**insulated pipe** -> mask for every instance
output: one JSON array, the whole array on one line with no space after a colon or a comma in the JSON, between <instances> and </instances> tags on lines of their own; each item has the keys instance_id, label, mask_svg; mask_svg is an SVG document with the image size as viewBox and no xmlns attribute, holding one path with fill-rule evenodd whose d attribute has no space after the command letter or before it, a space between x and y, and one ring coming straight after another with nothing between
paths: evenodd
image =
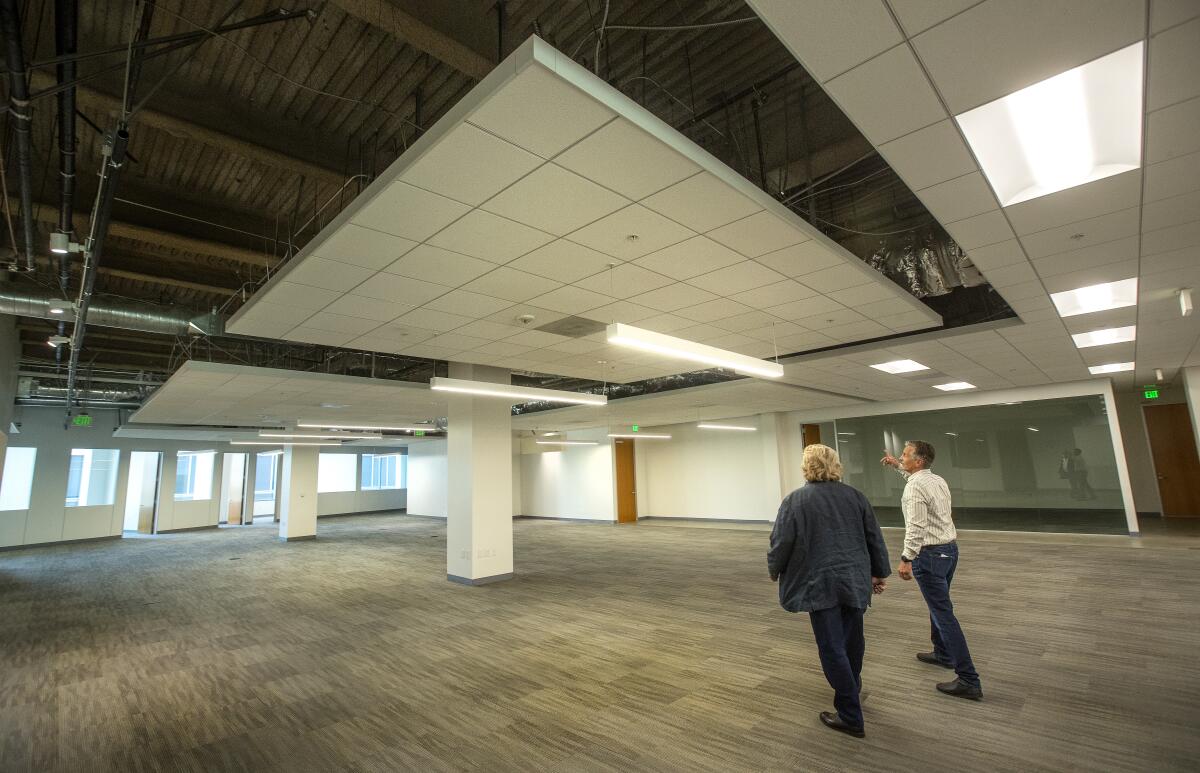
<instances>
[{"instance_id":1,"label":"insulated pipe","mask_svg":"<svg viewBox=\"0 0 1200 773\"><path fill-rule=\"evenodd\" d=\"M60 204L58 230L69 235L73 242L73 200L75 185L75 88L71 87L59 92L57 101L59 114L58 126L59 138ZM69 57L76 53L78 8L76 0L55 0L55 14L56 56ZM76 74L76 66L73 58L56 65L57 80L60 85L74 81ZM69 254L63 253L58 255L59 283L65 298L69 293ZM65 322L60 321L57 330L59 336L65 335ZM56 361L61 361L61 347L56 352Z\"/></svg>"},{"instance_id":2,"label":"insulated pipe","mask_svg":"<svg viewBox=\"0 0 1200 773\"><path fill-rule=\"evenodd\" d=\"M35 236L33 214L31 148L31 112L21 37L21 23L17 0L0 0L0 31L4 39L9 80L9 111L14 121L17 149L18 177L23 235L26 262L25 271L34 272L34 246ZM16 255L11 270L20 270Z\"/></svg>"},{"instance_id":3,"label":"insulated pipe","mask_svg":"<svg viewBox=\"0 0 1200 773\"><path fill-rule=\"evenodd\" d=\"M87 322L94 325L176 336L185 336L201 334L220 335L223 331L223 326L218 318L207 316L190 317L181 313L165 312L137 306L100 301L90 306ZM21 293L8 288L0 292L0 314L66 321L74 319L76 314L69 308L64 309L62 314L53 313L52 308L61 308L61 299L48 295Z\"/></svg>"}]
</instances>

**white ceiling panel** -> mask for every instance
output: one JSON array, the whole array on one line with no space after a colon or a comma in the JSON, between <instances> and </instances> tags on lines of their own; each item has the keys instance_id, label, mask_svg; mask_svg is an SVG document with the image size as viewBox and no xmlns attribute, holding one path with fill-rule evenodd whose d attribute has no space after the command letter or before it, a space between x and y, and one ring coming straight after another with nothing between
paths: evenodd
<instances>
[{"instance_id":1,"label":"white ceiling panel","mask_svg":"<svg viewBox=\"0 0 1200 773\"><path fill-rule=\"evenodd\" d=\"M381 190L353 214L350 222L378 231L416 241L422 241L469 211L470 207L464 204L419 188L397 181ZM370 189L362 195L372 193Z\"/></svg>"},{"instance_id":2,"label":"white ceiling panel","mask_svg":"<svg viewBox=\"0 0 1200 773\"><path fill-rule=\"evenodd\" d=\"M1012 239L1015 236L1007 220L1001 212L994 211L957 221L944 224L957 243L968 252L977 248Z\"/></svg>"},{"instance_id":3,"label":"white ceiling panel","mask_svg":"<svg viewBox=\"0 0 1200 773\"><path fill-rule=\"evenodd\" d=\"M917 61L907 45L898 46L827 83L826 90L850 117L872 144L879 145L936 123L948 117Z\"/></svg>"},{"instance_id":4,"label":"white ceiling panel","mask_svg":"<svg viewBox=\"0 0 1200 773\"><path fill-rule=\"evenodd\" d=\"M1200 6L1192 0L1152 0L1151 7L1151 31L1155 33L1189 20L1200 15Z\"/></svg>"},{"instance_id":5,"label":"white ceiling panel","mask_svg":"<svg viewBox=\"0 0 1200 773\"><path fill-rule=\"evenodd\" d=\"M1006 213L1018 235L1030 234L1090 218L1139 206L1142 188L1142 170L1134 170L1016 204L1007 208Z\"/></svg>"},{"instance_id":6,"label":"white ceiling panel","mask_svg":"<svg viewBox=\"0 0 1200 773\"><path fill-rule=\"evenodd\" d=\"M811 75L822 82L848 70L901 42L900 33L885 5L879 0L856 0L844 3L798 2L791 0L747 0L749 4L781 40L785 42Z\"/></svg>"},{"instance_id":7,"label":"white ceiling panel","mask_svg":"<svg viewBox=\"0 0 1200 773\"><path fill-rule=\"evenodd\" d=\"M978 3L981 0L888 0L888 4L892 9L905 32L910 38L925 30Z\"/></svg>"},{"instance_id":8,"label":"white ceiling panel","mask_svg":"<svg viewBox=\"0 0 1200 773\"><path fill-rule=\"evenodd\" d=\"M822 293L828 293L864 284L865 277L862 272L855 267L847 265L826 268L803 276L798 280L804 284ZM881 297L877 296L870 299L870 301L881 300Z\"/></svg>"},{"instance_id":9,"label":"white ceiling panel","mask_svg":"<svg viewBox=\"0 0 1200 773\"><path fill-rule=\"evenodd\" d=\"M556 163L627 197L636 201L676 183L700 171L700 167L626 119L618 118L567 150L554 159ZM612 163L615 158L621 158L624 163Z\"/></svg>"},{"instance_id":10,"label":"white ceiling panel","mask_svg":"<svg viewBox=\"0 0 1200 773\"><path fill-rule=\"evenodd\" d=\"M1006 241L975 248L969 251L968 256L979 269L985 272L991 268L1027 262L1027 258L1019 242L1015 238Z\"/></svg>"},{"instance_id":11,"label":"white ceiling panel","mask_svg":"<svg viewBox=\"0 0 1200 773\"><path fill-rule=\"evenodd\" d=\"M1200 47L1200 17L1151 37L1149 60L1147 110L1152 111L1200 96Z\"/></svg>"},{"instance_id":12,"label":"white ceiling panel","mask_svg":"<svg viewBox=\"0 0 1200 773\"><path fill-rule=\"evenodd\" d=\"M1148 203L1144 206L1142 222L1142 230L1147 231L1152 231L1200 220L1200 191L1192 192Z\"/></svg>"},{"instance_id":13,"label":"white ceiling panel","mask_svg":"<svg viewBox=\"0 0 1200 773\"><path fill-rule=\"evenodd\" d=\"M759 205L710 173L703 172L688 178L647 198L641 202L645 206L697 232L706 232L755 213L762 209Z\"/></svg>"},{"instance_id":14,"label":"white ceiling panel","mask_svg":"<svg viewBox=\"0 0 1200 773\"><path fill-rule=\"evenodd\" d=\"M429 239L429 245L457 252L497 264L504 264L551 241L553 236L535 228L476 208Z\"/></svg>"},{"instance_id":15,"label":"white ceiling panel","mask_svg":"<svg viewBox=\"0 0 1200 773\"><path fill-rule=\"evenodd\" d=\"M997 209L998 203L982 174L978 172L973 172L915 192L917 196L931 213L940 222L952 222Z\"/></svg>"},{"instance_id":16,"label":"white ceiling panel","mask_svg":"<svg viewBox=\"0 0 1200 773\"><path fill-rule=\"evenodd\" d=\"M1146 167L1145 202L1152 202L1200 189L1200 152L1180 156Z\"/></svg>"},{"instance_id":17,"label":"white ceiling panel","mask_svg":"<svg viewBox=\"0 0 1200 773\"><path fill-rule=\"evenodd\" d=\"M330 343L344 335L357 346L423 357L444 357L466 350L470 361L571 375L593 367L600 335L547 352L544 348L569 339L532 330L568 315L652 324L726 342L737 351L742 331L761 330L779 319L762 309L812 301L787 311L812 316L823 308L846 312L843 327L864 319L815 288L787 279L824 271L829 291L862 286L858 299L895 303L895 318L910 317L925 327L938 324L939 316L764 192L608 84L536 38L527 41L460 100L249 300L226 324L230 333L277 336ZM679 372L692 366L649 354L614 358L613 372L632 379ZM746 351L762 349L762 341L746 332ZM296 310L284 321L270 310L281 307ZM882 2L874 7L899 36ZM847 336L867 325L838 331Z\"/></svg>"},{"instance_id":18,"label":"white ceiling panel","mask_svg":"<svg viewBox=\"0 0 1200 773\"><path fill-rule=\"evenodd\" d=\"M1155 163L1179 156L1200 151L1200 132L1195 132L1195 127L1200 124L1200 98L1195 98L1148 114L1147 122L1146 162Z\"/></svg>"},{"instance_id":19,"label":"white ceiling panel","mask_svg":"<svg viewBox=\"0 0 1200 773\"><path fill-rule=\"evenodd\" d=\"M587 179L550 162L512 185L482 205L484 210L556 235L562 236L615 211L629 204L629 200Z\"/></svg>"},{"instance_id":20,"label":"white ceiling panel","mask_svg":"<svg viewBox=\"0 0 1200 773\"><path fill-rule=\"evenodd\" d=\"M399 178L406 183L473 206L480 204L531 171L542 163L542 159L496 136L469 124L464 123L451 130L442 141L433 146L407 170Z\"/></svg>"},{"instance_id":21,"label":"white ceiling panel","mask_svg":"<svg viewBox=\"0 0 1200 773\"><path fill-rule=\"evenodd\" d=\"M953 120L947 119L879 145L879 152L893 169L904 179L911 189L918 190L965 175L978 169Z\"/></svg>"},{"instance_id":22,"label":"white ceiling panel","mask_svg":"<svg viewBox=\"0 0 1200 773\"><path fill-rule=\"evenodd\" d=\"M312 328L305 326L299 326L288 331L287 338L290 340L327 346L346 346L355 335L348 333Z\"/></svg>"},{"instance_id":23,"label":"white ceiling panel","mask_svg":"<svg viewBox=\"0 0 1200 773\"><path fill-rule=\"evenodd\" d=\"M914 37L913 44L952 111L957 115L1136 42L1143 37L1145 22L1144 3L1127 0L1057 0L1051 4L1026 0L987 0Z\"/></svg>"},{"instance_id":24,"label":"white ceiling panel","mask_svg":"<svg viewBox=\"0 0 1200 773\"><path fill-rule=\"evenodd\" d=\"M1140 207L1135 207L1081 221L1074 222L1067 225L1021 236L1020 240L1031 260L1070 250L1095 245L1136 234L1139 228Z\"/></svg>"}]
</instances>

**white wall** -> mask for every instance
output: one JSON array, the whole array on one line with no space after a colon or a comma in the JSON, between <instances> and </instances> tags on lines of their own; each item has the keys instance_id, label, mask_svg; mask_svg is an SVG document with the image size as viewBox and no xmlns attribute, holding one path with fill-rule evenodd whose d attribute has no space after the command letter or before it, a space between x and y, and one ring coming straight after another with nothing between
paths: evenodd
<instances>
[{"instance_id":1,"label":"white wall","mask_svg":"<svg viewBox=\"0 0 1200 773\"><path fill-rule=\"evenodd\" d=\"M15 325L16 318L6 315L0 315L0 477L3 472L6 445L22 445L17 438L9 439L9 431L18 379L18 363L20 352L19 335Z\"/></svg>"},{"instance_id":2,"label":"white wall","mask_svg":"<svg viewBox=\"0 0 1200 773\"><path fill-rule=\"evenodd\" d=\"M363 491L359 488L361 484L362 454L384 454L402 452L406 449L392 447L370 448L357 446L352 449L328 449L320 451L322 455L329 453L351 454L356 456L355 491L318 493L318 516L324 516L406 509L408 500L407 489L396 489Z\"/></svg>"},{"instance_id":3,"label":"white wall","mask_svg":"<svg viewBox=\"0 0 1200 773\"><path fill-rule=\"evenodd\" d=\"M532 442L522 442L519 460L520 500L513 513L528 516L608 521L616 521L613 447L605 428L569 433L570 440L595 440L599 444L592 446L539 446Z\"/></svg>"},{"instance_id":4,"label":"white wall","mask_svg":"<svg viewBox=\"0 0 1200 773\"><path fill-rule=\"evenodd\" d=\"M446 518L448 509L447 441L443 438L412 443L409 447L407 508L408 514Z\"/></svg>"},{"instance_id":5,"label":"white wall","mask_svg":"<svg viewBox=\"0 0 1200 773\"><path fill-rule=\"evenodd\" d=\"M1193 435L1199 449L1200 447L1200 367L1181 368L1182 379L1193 427Z\"/></svg>"},{"instance_id":6,"label":"white wall","mask_svg":"<svg viewBox=\"0 0 1200 773\"><path fill-rule=\"evenodd\" d=\"M1161 513L1162 506L1143 410L1143 402L1137 393L1124 392L1116 396L1117 413L1126 452L1126 459L1129 470L1132 493L1137 511L1141 513Z\"/></svg>"},{"instance_id":7,"label":"white wall","mask_svg":"<svg viewBox=\"0 0 1200 773\"><path fill-rule=\"evenodd\" d=\"M693 423L643 429L648 432L665 432L672 435L671 440L638 440L635 450L639 517L682 517L758 521L773 520L778 510L787 476L780 475L780 454L773 413L762 416L724 420L720 423L757 426L757 432L701 430Z\"/></svg>"}]
</instances>

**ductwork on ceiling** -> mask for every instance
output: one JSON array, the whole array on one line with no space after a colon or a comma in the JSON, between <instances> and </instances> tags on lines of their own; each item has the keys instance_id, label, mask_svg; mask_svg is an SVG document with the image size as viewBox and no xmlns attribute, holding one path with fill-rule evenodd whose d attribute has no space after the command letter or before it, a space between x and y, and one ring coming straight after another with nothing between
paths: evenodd
<instances>
[{"instance_id":1,"label":"ductwork on ceiling","mask_svg":"<svg viewBox=\"0 0 1200 773\"><path fill-rule=\"evenodd\" d=\"M224 320L215 314L194 316L186 312L175 312L130 304L115 303L109 300L94 300L88 312L87 323L94 325L176 336L221 335L224 331ZM57 321L75 319L75 313L72 307L54 296L18 292L11 289L0 290L0 314L40 318Z\"/></svg>"}]
</instances>

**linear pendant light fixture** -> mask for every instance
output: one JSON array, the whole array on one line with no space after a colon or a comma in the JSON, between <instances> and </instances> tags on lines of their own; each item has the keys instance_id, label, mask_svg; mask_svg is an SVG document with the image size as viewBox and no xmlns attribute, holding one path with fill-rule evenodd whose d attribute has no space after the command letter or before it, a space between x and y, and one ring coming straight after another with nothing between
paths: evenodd
<instances>
[{"instance_id":1,"label":"linear pendant light fixture","mask_svg":"<svg viewBox=\"0 0 1200 773\"><path fill-rule=\"evenodd\" d=\"M230 441L230 445L245 446L272 446L277 447L282 445L305 446L340 446L340 442L330 442L310 441L294 442L286 439L272 442L264 441Z\"/></svg>"},{"instance_id":2,"label":"linear pendant light fixture","mask_svg":"<svg viewBox=\"0 0 1200 773\"><path fill-rule=\"evenodd\" d=\"M510 400L513 404L539 401L598 406L607 404L607 396L561 390L554 390L523 386L440 377L433 377L430 381L430 388L435 391L443 391L478 396L504 398Z\"/></svg>"},{"instance_id":3,"label":"linear pendant light fixture","mask_svg":"<svg viewBox=\"0 0 1200 773\"><path fill-rule=\"evenodd\" d=\"M757 430L757 427L748 426L730 425L710 423L698 423L697 427L701 429L716 430L738 431L753 432Z\"/></svg>"},{"instance_id":4,"label":"linear pendant light fixture","mask_svg":"<svg viewBox=\"0 0 1200 773\"><path fill-rule=\"evenodd\" d=\"M626 439L672 439L670 434L639 433L610 433L607 435L609 438Z\"/></svg>"},{"instance_id":5,"label":"linear pendant light fixture","mask_svg":"<svg viewBox=\"0 0 1200 773\"><path fill-rule=\"evenodd\" d=\"M297 428L309 428L364 431L437 431L437 427L430 425L383 426L375 425L355 425L320 423L297 423Z\"/></svg>"},{"instance_id":6,"label":"linear pendant light fixture","mask_svg":"<svg viewBox=\"0 0 1200 773\"><path fill-rule=\"evenodd\" d=\"M262 438L312 439L337 440L349 440L382 439L382 435L378 433L371 434L351 433L344 434L326 433L298 433L276 432L260 431L258 436Z\"/></svg>"},{"instance_id":7,"label":"linear pendant light fixture","mask_svg":"<svg viewBox=\"0 0 1200 773\"><path fill-rule=\"evenodd\" d=\"M784 371L782 364L761 359L620 323L613 323L607 326L607 340L609 344L619 345L732 370L738 373L768 378L783 377Z\"/></svg>"},{"instance_id":8,"label":"linear pendant light fixture","mask_svg":"<svg viewBox=\"0 0 1200 773\"><path fill-rule=\"evenodd\" d=\"M593 446L598 445L598 441L566 440L539 440L534 442L538 445L557 446Z\"/></svg>"}]
</instances>

